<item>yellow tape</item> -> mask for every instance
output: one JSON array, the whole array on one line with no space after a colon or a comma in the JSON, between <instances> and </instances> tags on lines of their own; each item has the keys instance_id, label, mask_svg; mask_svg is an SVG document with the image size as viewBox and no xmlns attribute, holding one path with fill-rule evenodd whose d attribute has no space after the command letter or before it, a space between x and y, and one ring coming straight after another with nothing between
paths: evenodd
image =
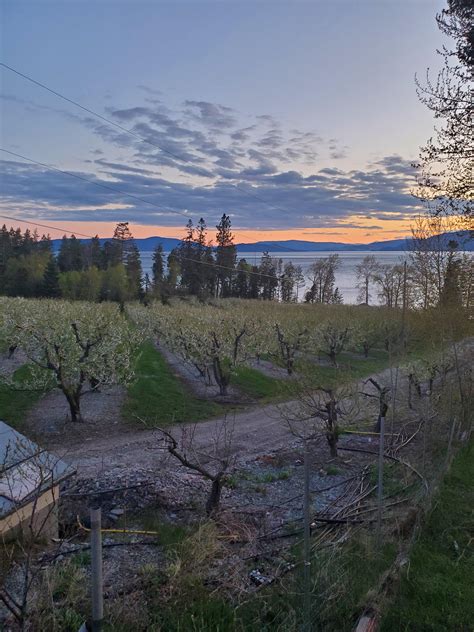
<instances>
[{"instance_id":1,"label":"yellow tape","mask_svg":"<svg viewBox=\"0 0 474 632\"><path fill-rule=\"evenodd\" d=\"M159 535L159 533L155 531L139 530L115 529L101 529L101 532L106 533L125 533L129 534L152 535ZM86 532L90 532L91 530L83 525L80 520L79 516L77 516L77 522L79 527Z\"/></svg>"}]
</instances>

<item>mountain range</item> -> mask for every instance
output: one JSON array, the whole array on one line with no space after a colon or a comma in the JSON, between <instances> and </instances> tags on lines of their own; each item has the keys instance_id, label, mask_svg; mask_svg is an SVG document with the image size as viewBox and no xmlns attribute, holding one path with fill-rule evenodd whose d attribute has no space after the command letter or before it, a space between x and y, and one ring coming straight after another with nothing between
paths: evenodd
<instances>
[{"instance_id":1,"label":"mountain range","mask_svg":"<svg viewBox=\"0 0 474 632\"><path fill-rule=\"evenodd\" d=\"M366 244L352 244L337 242L317 242L301 240L261 241L250 243L238 243L236 246L239 254L267 252L293 252L297 253L308 252L361 252L402 251L410 249L411 238L405 238L373 242ZM134 240L140 252L152 252L160 243L165 252L169 252L180 243L180 239L155 236L145 238L138 238ZM474 239L468 230L464 231L450 232L442 234L442 241L447 250L449 241L456 241L459 245L459 250L474 251ZM54 251L59 250L61 240L57 239L53 241ZM104 243L107 239L101 237L100 242ZM81 240L85 242L90 240Z\"/></svg>"}]
</instances>

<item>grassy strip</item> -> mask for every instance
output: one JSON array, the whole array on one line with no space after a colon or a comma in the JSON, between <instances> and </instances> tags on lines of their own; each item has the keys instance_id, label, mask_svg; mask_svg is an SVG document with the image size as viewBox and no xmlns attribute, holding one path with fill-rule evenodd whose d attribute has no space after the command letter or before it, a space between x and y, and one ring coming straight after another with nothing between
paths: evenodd
<instances>
[{"instance_id":1,"label":"grassy strip","mask_svg":"<svg viewBox=\"0 0 474 632\"><path fill-rule=\"evenodd\" d=\"M128 395L124 408L124 417L132 419L141 418L150 427L180 422L192 422L204 420L224 412L224 407L215 402L197 398L192 394L172 371L162 356L151 342L146 342L142 346L136 360L136 378L128 390Z\"/></svg>"},{"instance_id":2,"label":"grassy strip","mask_svg":"<svg viewBox=\"0 0 474 632\"><path fill-rule=\"evenodd\" d=\"M273 400L279 397L285 390L285 381L270 377L258 370L250 367L240 366L236 368L232 377L231 384L236 387L244 393L252 397L265 400Z\"/></svg>"},{"instance_id":3,"label":"grassy strip","mask_svg":"<svg viewBox=\"0 0 474 632\"><path fill-rule=\"evenodd\" d=\"M14 387L0 383L0 419L20 431L23 429L25 418L28 412L43 395L46 391L42 390L18 390ZM18 389L20 389L23 382L27 381L29 375L30 369L28 365L23 365L13 373L13 377L14 383L18 385Z\"/></svg>"},{"instance_id":4,"label":"grassy strip","mask_svg":"<svg viewBox=\"0 0 474 632\"><path fill-rule=\"evenodd\" d=\"M366 377L383 370L389 366L389 358L387 353L381 350L373 350L368 358L358 355L347 353L343 353L338 356L338 367L335 367L330 364L319 364L303 360L299 360L296 365L296 371L307 376L313 384L327 388L336 386Z\"/></svg>"},{"instance_id":5,"label":"grassy strip","mask_svg":"<svg viewBox=\"0 0 474 632\"><path fill-rule=\"evenodd\" d=\"M388 366L388 355L383 351L372 351L370 358L359 357L349 354L341 354L339 358L339 368L329 365L321 365L301 360L296 363L296 375L300 373L310 379L313 384L325 387L335 386L368 376L382 370ZM232 384L248 395L266 401L274 401L280 399L287 399L293 396L298 388L298 380L294 381L282 380L270 377L255 368L241 366L236 369L232 379Z\"/></svg>"},{"instance_id":6,"label":"grassy strip","mask_svg":"<svg viewBox=\"0 0 474 632\"><path fill-rule=\"evenodd\" d=\"M472 547L474 519L474 467L473 448L472 443L461 451L454 461L451 469L441 486L433 509L412 552L409 571L402 576L397 598L384 618L382 625L383 632L444 632L449 629L461 632L471 630L474 620L474 556Z\"/></svg>"}]
</instances>

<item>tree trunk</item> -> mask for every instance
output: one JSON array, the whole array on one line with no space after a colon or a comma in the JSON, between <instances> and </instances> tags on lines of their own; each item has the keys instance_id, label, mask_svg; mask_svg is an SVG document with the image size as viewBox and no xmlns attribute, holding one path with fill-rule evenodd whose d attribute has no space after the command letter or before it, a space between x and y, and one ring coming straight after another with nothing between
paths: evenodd
<instances>
[{"instance_id":1,"label":"tree trunk","mask_svg":"<svg viewBox=\"0 0 474 632\"><path fill-rule=\"evenodd\" d=\"M337 438L333 432L330 432L326 434L327 441L329 445L331 458L332 457L338 457L337 444L338 439Z\"/></svg>"},{"instance_id":2,"label":"tree trunk","mask_svg":"<svg viewBox=\"0 0 474 632\"><path fill-rule=\"evenodd\" d=\"M66 397L70 408L71 420L73 422L83 422L83 420L80 408L80 396L74 393L63 391Z\"/></svg>"},{"instance_id":3,"label":"tree trunk","mask_svg":"<svg viewBox=\"0 0 474 632\"><path fill-rule=\"evenodd\" d=\"M228 381L225 376L223 372L221 364L219 358L213 358L213 371L216 382L219 387L220 395L226 396L228 391L227 392Z\"/></svg>"},{"instance_id":4,"label":"tree trunk","mask_svg":"<svg viewBox=\"0 0 474 632\"><path fill-rule=\"evenodd\" d=\"M218 508L220 501L222 489L222 479L218 476L217 478L213 479L210 493L206 503L206 514L210 515Z\"/></svg>"}]
</instances>

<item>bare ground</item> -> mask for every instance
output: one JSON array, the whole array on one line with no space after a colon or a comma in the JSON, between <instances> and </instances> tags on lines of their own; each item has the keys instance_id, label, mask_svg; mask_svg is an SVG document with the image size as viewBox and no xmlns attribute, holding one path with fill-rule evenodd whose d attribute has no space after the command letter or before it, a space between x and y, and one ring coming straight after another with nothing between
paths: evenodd
<instances>
[{"instance_id":1,"label":"bare ground","mask_svg":"<svg viewBox=\"0 0 474 632\"><path fill-rule=\"evenodd\" d=\"M163 465L163 454L157 448L160 434L157 430L138 429L125 423L119 415L124 392L117 388L99 393L86 394L83 399L85 424L73 424L67 421L67 407L65 397L57 390L47 395L35 408L28 420L30 427L43 435L41 443L76 468L80 476L94 476L99 470L110 469L128 470L138 466L148 469L157 469ZM239 456L252 456L277 450L295 440L283 418L283 409L291 410L298 406L298 401L284 404L272 404L195 424L181 424L169 429L175 433L193 429L196 449L204 449L214 444L217 428L225 422L233 426L232 452ZM389 384L392 379L390 370L386 370L375 376L383 384ZM362 414L375 414L372 401L364 401L362 405ZM399 393L403 390L399 384Z\"/></svg>"}]
</instances>

